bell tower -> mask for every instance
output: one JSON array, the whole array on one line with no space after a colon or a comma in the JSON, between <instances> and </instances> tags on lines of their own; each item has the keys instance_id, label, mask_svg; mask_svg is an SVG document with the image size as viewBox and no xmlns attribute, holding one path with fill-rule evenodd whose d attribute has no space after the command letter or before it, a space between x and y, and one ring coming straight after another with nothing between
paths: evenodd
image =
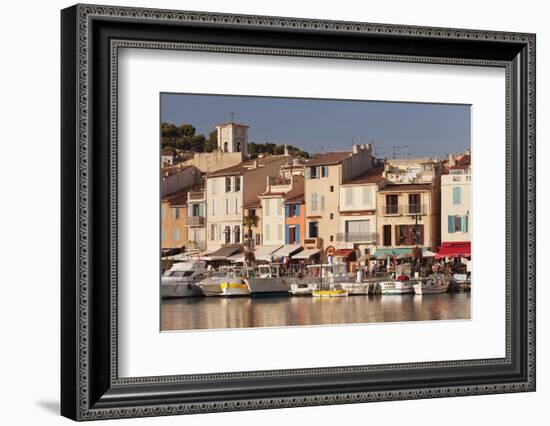
<instances>
[{"instance_id":1,"label":"bell tower","mask_svg":"<svg viewBox=\"0 0 550 426\"><path fill-rule=\"evenodd\" d=\"M223 152L236 153L240 152L243 157L248 157L248 132L249 126L236 123L232 121L230 122L216 125L218 145L218 151Z\"/></svg>"}]
</instances>

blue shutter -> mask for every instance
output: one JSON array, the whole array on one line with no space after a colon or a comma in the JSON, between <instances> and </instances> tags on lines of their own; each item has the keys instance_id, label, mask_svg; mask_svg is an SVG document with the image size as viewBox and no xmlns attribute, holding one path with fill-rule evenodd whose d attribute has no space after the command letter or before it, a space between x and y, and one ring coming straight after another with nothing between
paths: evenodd
<instances>
[{"instance_id":1,"label":"blue shutter","mask_svg":"<svg viewBox=\"0 0 550 426\"><path fill-rule=\"evenodd\" d=\"M463 217L462 215L462 232L466 233L467 231L468 233L468 215L464 215Z\"/></svg>"},{"instance_id":2,"label":"blue shutter","mask_svg":"<svg viewBox=\"0 0 550 426\"><path fill-rule=\"evenodd\" d=\"M301 239L300 241L300 225L296 225L295 230L295 238L297 243L300 243Z\"/></svg>"},{"instance_id":3,"label":"blue shutter","mask_svg":"<svg viewBox=\"0 0 550 426\"><path fill-rule=\"evenodd\" d=\"M454 231L454 226L453 216L448 215L448 233L453 233Z\"/></svg>"},{"instance_id":4,"label":"blue shutter","mask_svg":"<svg viewBox=\"0 0 550 426\"><path fill-rule=\"evenodd\" d=\"M296 204L295 207L295 215L296 217L300 216L300 204Z\"/></svg>"},{"instance_id":5,"label":"blue shutter","mask_svg":"<svg viewBox=\"0 0 550 426\"><path fill-rule=\"evenodd\" d=\"M202 204L199 204L199 216L204 217L204 204L200 203Z\"/></svg>"},{"instance_id":6,"label":"blue shutter","mask_svg":"<svg viewBox=\"0 0 550 426\"><path fill-rule=\"evenodd\" d=\"M285 205L285 217L289 217L290 215L290 207L289 205Z\"/></svg>"},{"instance_id":7,"label":"blue shutter","mask_svg":"<svg viewBox=\"0 0 550 426\"><path fill-rule=\"evenodd\" d=\"M461 203L461 188L459 187L457 187L457 204L460 205Z\"/></svg>"},{"instance_id":8,"label":"blue shutter","mask_svg":"<svg viewBox=\"0 0 550 426\"><path fill-rule=\"evenodd\" d=\"M288 244L289 244L289 225L285 225L285 243Z\"/></svg>"}]
</instances>

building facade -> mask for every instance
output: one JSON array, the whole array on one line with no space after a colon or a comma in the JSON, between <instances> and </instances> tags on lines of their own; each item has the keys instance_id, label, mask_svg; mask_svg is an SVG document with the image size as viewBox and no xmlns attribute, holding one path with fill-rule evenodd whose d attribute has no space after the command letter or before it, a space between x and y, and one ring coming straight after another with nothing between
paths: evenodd
<instances>
[{"instance_id":1,"label":"building facade","mask_svg":"<svg viewBox=\"0 0 550 426\"><path fill-rule=\"evenodd\" d=\"M305 185L306 223L306 244L310 246L324 249L325 253L321 258L326 259L326 250L333 251L337 241L337 235L340 231L340 185L344 182L352 179L371 169L374 164L371 145L367 144L354 145L352 151L342 152L332 152L320 155L305 163Z\"/></svg>"},{"instance_id":2,"label":"building facade","mask_svg":"<svg viewBox=\"0 0 550 426\"><path fill-rule=\"evenodd\" d=\"M286 156L268 156L244 162L234 166L211 173L206 175L206 215L207 251L213 251L227 244L242 244L244 239L244 217L243 206L247 206L257 201L259 195L263 193L267 176L277 176L281 165L287 161Z\"/></svg>"},{"instance_id":3,"label":"building facade","mask_svg":"<svg viewBox=\"0 0 550 426\"><path fill-rule=\"evenodd\" d=\"M440 240L440 186L441 164L437 161L426 158L419 159L395 160L387 160L384 169L384 187L379 189L377 200L377 213L378 241L377 252L383 252L399 254L406 252L411 252L414 247L437 250Z\"/></svg>"},{"instance_id":4,"label":"building facade","mask_svg":"<svg viewBox=\"0 0 550 426\"><path fill-rule=\"evenodd\" d=\"M384 186L383 164L379 164L357 177L344 182L340 187L340 198L339 202L340 208L339 231L336 237L337 249L355 249L359 255L366 255L373 254L378 243L379 237L377 226L377 199L379 189Z\"/></svg>"},{"instance_id":5,"label":"building facade","mask_svg":"<svg viewBox=\"0 0 550 426\"><path fill-rule=\"evenodd\" d=\"M163 196L161 204L161 249L182 249L188 246L187 209L187 190L182 190L171 194Z\"/></svg>"},{"instance_id":6,"label":"building facade","mask_svg":"<svg viewBox=\"0 0 550 426\"><path fill-rule=\"evenodd\" d=\"M187 194L187 207L188 215L187 219L188 237L189 242L188 249L201 250L205 250L206 246L206 206L205 190L203 186L200 187L192 187Z\"/></svg>"}]
</instances>

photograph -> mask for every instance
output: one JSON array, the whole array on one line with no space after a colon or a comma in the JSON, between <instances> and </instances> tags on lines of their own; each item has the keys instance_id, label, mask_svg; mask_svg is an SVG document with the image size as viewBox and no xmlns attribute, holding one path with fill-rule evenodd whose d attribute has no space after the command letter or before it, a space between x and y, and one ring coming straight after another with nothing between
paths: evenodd
<instances>
[{"instance_id":1,"label":"photograph","mask_svg":"<svg viewBox=\"0 0 550 426\"><path fill-rule=\"evenodd\" d=\"M472 195L471 104L458 104L200 94L196 93L160 93L160 113L159 144L160 178L160 275L159 279L161 331L311 326L471 319L472 251Z\"/></svg>"}]
</instances>

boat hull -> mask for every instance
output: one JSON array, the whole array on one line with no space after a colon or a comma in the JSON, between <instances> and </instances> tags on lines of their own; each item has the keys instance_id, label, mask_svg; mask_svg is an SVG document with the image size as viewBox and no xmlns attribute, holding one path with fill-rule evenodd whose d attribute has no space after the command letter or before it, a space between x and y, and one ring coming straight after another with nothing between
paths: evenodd
<instances>
[{"instance_id":1,"label":"boat hull","mask_svg":"<svg viewBox=\"0 0 550 426\"><path fill-rule=\"evenodd\" d=\"M407 281L403 282L399 281L392 281L388 282L380 282L380 290L382 295L397 295L414 294L414 289L412 283Z\"/></svg>"},{"instance_id":2,"label":"boat hull","mask_svg":"<svg viewBox=\"0 0 550 426\"><path fill-rule=\"evenodd\" d=\"M414 286L414 290L415 294L419 295L440 294L447 292L448 288L448 284L437 284L433 285L427 284L415 284Z\"/></svg>"},{"instance_id":3,"label":"boat hull","mask_svg":"<svg viewBox=\"0 0 550 426\"><path fill-rule=\"evenodd\" d=\"M314 290L312 293L313 297L346 297L348 296L348 292L347 290L339 289L333 289L331 290Z\"/></svg>"},{"instance_id":4,"label":"boat hull","mask_svg":"<svg viewBox=\"0 0 550 426\"><path fill-rule=\"evenodd\" d=\"M231 282L229 283L225 282L220 285L221 291L221 295L227 297L249 296L250 292L247 285L244 283L235 283Z\"/></svg>"},{"instance_id":5,"label":"boat hull","mask_svg":"<svg viewBox=\"0 0 550 426\"><path fill-rule=\"evenodd\" d=\"M180 283L174 282L176 283L161 283L161 298L174 298L193 297L202 296L203 292L197 283L186 282Z\"/></svg>"},{"instance_id":6,"label":"boat hull","mask_svg":"<svg viewBox=\"0 0 550 426\"><path fill-rule=\"evenodd\" d=\"M283 293L289 294L291 287L292 282L286 278L279 277L275 278L247 278L246 281L251 295Z\"/></svg>"}]
</instances>

